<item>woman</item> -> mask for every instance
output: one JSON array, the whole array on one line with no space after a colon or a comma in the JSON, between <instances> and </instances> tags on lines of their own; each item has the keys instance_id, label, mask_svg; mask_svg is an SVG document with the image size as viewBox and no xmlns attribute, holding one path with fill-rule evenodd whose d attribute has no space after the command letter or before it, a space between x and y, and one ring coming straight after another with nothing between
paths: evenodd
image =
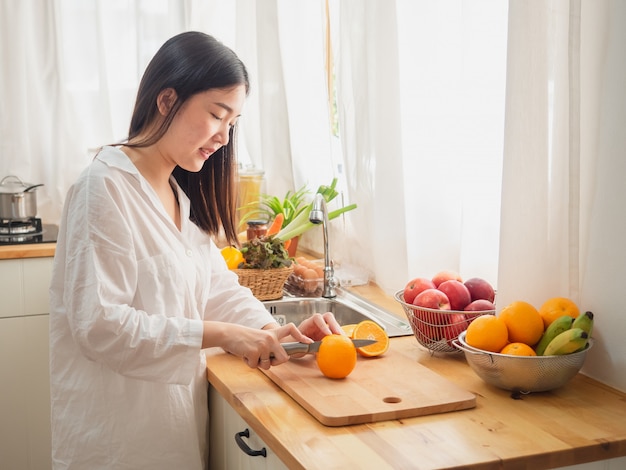
<instances>
[{"instance_id":1,"label":"woman","mask_svg":"<svg viewBox=\"0 0 626 470\"><path fill-rule=\"evenodd\" d=\"M297 327L292 324L279 327L260 302L238 284L236 275L229 271L211 237L222 233L230 243L236 239L235 214L236 206L234 144L233 136L249 87L246 69L234 53L210 36L189 31L167 41L151 60L141 81L127 141L122 145L104 147L68 192L57 245L51 290L50 338L53 468L102 469L203 469L206 459L207 391L206 366L202 348L219 347L242 358L250 367L267 369L289 360L280 341L311 341L342 330L331 314L316 315Z\"/></svg>"}]
</instances>

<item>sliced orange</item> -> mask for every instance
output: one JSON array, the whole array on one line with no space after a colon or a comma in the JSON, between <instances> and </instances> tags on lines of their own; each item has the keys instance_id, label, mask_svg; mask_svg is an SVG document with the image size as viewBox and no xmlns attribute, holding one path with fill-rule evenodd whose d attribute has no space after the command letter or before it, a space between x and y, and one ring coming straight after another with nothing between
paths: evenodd
<instances>
[{"instance_id":1,"label":"sliced orange","mask_svg":"<svg viewBox=\"0 0 626 470\"><path fill-rule=\"evenodd\" d=\"M341 326L344 331L349 338L353 338L353 334L354 330L357 325L358 324L346 324L348 325L343 325Z\"/></svg>"},{"instance_id":2,"label":"sliced orange","mask_svg":"<svg viewBox=\"0 0 626 470\"><path fill-rule=\"evenodd\" d=\"M352 339L367 339L376 340L377 342L368 346L357 348L357 352L362 356L367 357L373 357L382 355L389 349L389 338L385 330L376 322L369 320L363 320L354 327L352 334Z\"/></svg>"},{"instance_id":3,"label":"sliced orange","mask_svg":"<svg viewBox=\"0 0 626 470\"><path fill-rule=\"evenodd\" d=\"M337 334L326 335L321 341L320 349L316 354L316 361L319 368L324 376L335 379L339 379L347 377L356 366L357 358L355 347L351 339L343 335Z\"/></svg>"}]
</instances>

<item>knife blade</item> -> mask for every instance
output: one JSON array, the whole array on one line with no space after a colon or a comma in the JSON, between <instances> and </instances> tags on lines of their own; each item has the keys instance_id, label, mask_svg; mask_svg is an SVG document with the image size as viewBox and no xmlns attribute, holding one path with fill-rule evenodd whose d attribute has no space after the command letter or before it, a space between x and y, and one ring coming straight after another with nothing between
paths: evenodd
<instances>
[{"instance_id":1,"label":"knife blade","mask_svg":"<svg viewBox=\"0 0 626 470\"><path fill-rule=\"evenodd\" d=\"M316 341L312 343L291 342L281 343L286 352L290 355L301 353L307 354L308 353L313 353L318 352L322 341ZM365 339L353 339L352 341L356 348L368 346L377 342L377 340Z\"/></svg>"}]
</instances>

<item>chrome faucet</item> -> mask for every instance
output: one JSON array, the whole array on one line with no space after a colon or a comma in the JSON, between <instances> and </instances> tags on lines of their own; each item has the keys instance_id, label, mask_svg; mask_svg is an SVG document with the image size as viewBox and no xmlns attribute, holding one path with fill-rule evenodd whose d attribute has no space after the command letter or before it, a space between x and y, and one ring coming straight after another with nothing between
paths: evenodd
<instances>
[{"instance_id":1,"label":"chrome faucet","mask_svg":"<svg viewBox=\"0 0 626 470\"><path fill-rule=\"evenodd\" d=\"M324 258L324 283L322 296L326 298L332 298L336 297L336 292L337 282L334 276L334 270L333 263L330 258L328 236L328 218L326 202L324 198L321 194L317 193L314 198L313 205L309 215L309 221L314 224L323 224Z\"/></svg>"}]
</instances>

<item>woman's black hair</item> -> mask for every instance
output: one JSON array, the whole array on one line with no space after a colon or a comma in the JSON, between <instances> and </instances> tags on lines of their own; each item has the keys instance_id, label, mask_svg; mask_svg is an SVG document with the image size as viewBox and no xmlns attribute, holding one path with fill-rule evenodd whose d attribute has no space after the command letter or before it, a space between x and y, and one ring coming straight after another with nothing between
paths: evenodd
<instances>
[{"instance_id":1,"label":"woman's black hair","mask_svg":"<svg viewBox=\"0 0 626 470\"><path fill-rule=\"evenodd\" d=\"M164 135L181 106L193 95L211 89L226 89L244 84L247 95L249 88L249 78L244 64L233 51L209 35L199 32L184 32L173 37L164 43L149 63L140 83L136 101L130 124L128 140L124 145L128 147L144 147L154 144ZM218 235L221 229L228 243L237 243L236 216L237 203L236 178L237 172L235 147L236 125L231 128L228 145L222 147L207 160L199 172L189 172L177 166L172 175L191 200L191 220L210 235ZM160 116L156 99L162 91L169 88L174 89L178 98L158 127L154 127Z\"/></svg>"}]
</instances>

